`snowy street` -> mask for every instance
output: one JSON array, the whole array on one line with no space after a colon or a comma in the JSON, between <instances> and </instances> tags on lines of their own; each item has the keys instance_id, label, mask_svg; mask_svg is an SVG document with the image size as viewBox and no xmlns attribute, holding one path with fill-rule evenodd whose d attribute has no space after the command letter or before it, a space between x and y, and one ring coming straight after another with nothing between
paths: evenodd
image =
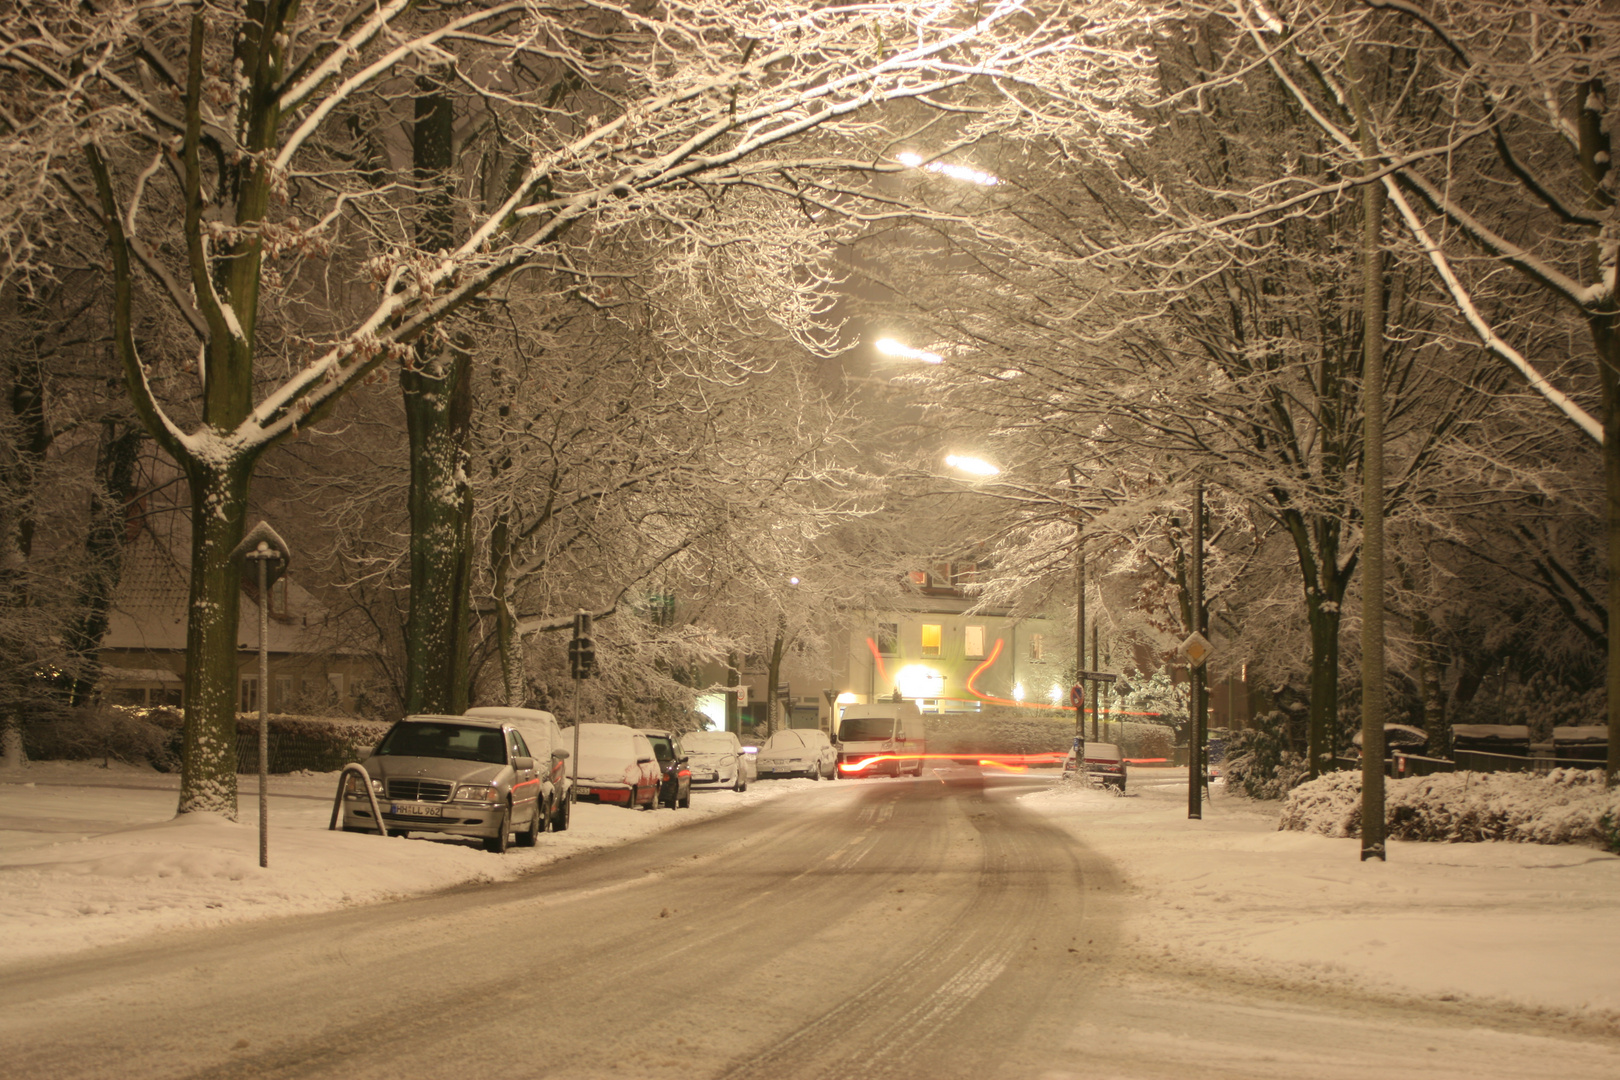
<instances>
[{"instance_id":1,"label":"snowy street","mask_svg":"<svg viewBox=\"0 0 1620 1080\"><path fill-rule=\"evenodd\" d=\"M1613 961L1620 860L1585 848L1398 845L1387 867L1359 867L1350 842L1268 831L1269 807L1216 796L1204 822L1177 821L1177 775L1138 770L1128 797L1053 787L1050 775L1011 777L945 767L915 781L756 784L747 794L705 793L691 812L585 807L570 833L544 837L533 855L498 857L454 844L327 833L316 778L289 778L271 848L272 871L259 871L252 826L113 819L82 840L62 795L136 808L168 793L147 788L0 784L0 877L7 900L0 930L24 955L4 968L0 1026L10 1077L348 1076L448 1075L492 1066L517 1075L595 1077L905 1077L1232 1076L1614 1077L1620 1070ZM380 904L292 880L346 875L392 857L430 887L489 874L513 877ZM164 908L181 932L145 933L138 909ZM257 890L261 916L229 911L238 890ZM210 828L241 841L241 855L211 850ZM128 942L84 947L72 930ZM1541 936L1522 942L1492 939L1535 925ZM56 888L66 902L54 914L40 908ZM382 882L400 894L413 891L400 875ZM1409 967L1386 954L1416 949Z\"/></svg>"}]
</instances>

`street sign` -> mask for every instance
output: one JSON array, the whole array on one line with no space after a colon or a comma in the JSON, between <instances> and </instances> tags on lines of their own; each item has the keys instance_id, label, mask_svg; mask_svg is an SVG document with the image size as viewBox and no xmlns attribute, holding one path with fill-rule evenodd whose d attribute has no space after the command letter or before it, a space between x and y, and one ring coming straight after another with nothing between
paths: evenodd
<instances>
[{"instance_id":1,"label":"street sign","mask_svg":"<svg viewBox=\"0 0 1620 1080\"><path fill-rule=\"evenodd\" d=\"M1071 688L1069 696L1070 704L1074 707L1079 708L1083 706L1084 702L1084 691L1083 687L1080 683L1076 683Z\"/></svg>"},{"instance_id":2,"label":"street sign","mask_svg":"<svg viewBox=\"0 0 1620 1080\"><path fill-rule=\"evenodd\" d=\"M1078 679L1106 683L1113 683L1118 677L1116 673L1111 673L1082 671L1078 673Z\"/></svg>"},{"instance_id":3,"label":"street sign","mask_svg":"<svg viewBox=\"0 0 1620 1080\"><path fill-rule=\"evenodd\" d=\"M1180 651L1194 667L1202 667L1213 652L1213 646L1201 633L1194 631L1181 644Z\"/></svg>"}]
</instances>

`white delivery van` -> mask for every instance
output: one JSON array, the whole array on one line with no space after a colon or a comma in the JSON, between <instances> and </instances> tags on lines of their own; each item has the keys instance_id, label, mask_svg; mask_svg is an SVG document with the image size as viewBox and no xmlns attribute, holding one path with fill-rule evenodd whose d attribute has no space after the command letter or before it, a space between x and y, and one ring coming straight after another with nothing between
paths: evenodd
<instances>
[{"instance_id":1,"label":"white delivery van","mask_svg":"<svg viewBox=\"0 0 1620 1080\"><path fill-rule=\"evenodd\" d=\"M874 704L845 706L839 718L837 733L839 775L851 778L874 775L921 775L922 756L926 751L923 717L914 701L882 701Z\"/></svg>"}]
</instances>

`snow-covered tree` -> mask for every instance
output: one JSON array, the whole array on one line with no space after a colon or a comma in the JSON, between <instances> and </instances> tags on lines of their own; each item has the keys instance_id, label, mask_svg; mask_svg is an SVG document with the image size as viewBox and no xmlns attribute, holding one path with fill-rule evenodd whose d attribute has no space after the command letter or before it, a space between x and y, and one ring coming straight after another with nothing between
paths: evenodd
<instances>
[{"instance_id":1,"label":"snow-covered tree","mask_svg":"<svg viewBox=\"0 0 1620 1080\"><path fill-rule=\"evenodd\" d=\"M1073 113L1102 119L1137 59L1098 47L1110 26L1140 16L1099 5L1079 24L1061 4L1042 12L1009 2L959 9L927 3L834 6L667 3L644 9L605 3L382 4L335 8L256 0L201 7L178 2L110 4L92 18L70 3L32 5L7 25L0 60L17 123L6 136L31 152L7 161L7 189L31 194L4 224L14 263L24 262L43 207L71 201L105 230L114 276L114 338L134 406L154 438L185 470L193 508L185 753L179 809L235 812L233 686L238 570L228 556L242 535L249 478L267 448L327 416L342 397L384 363L403 361L441 375L449 317L501 281L538 265L569 266L568 243L609 213L657 219L665 196L749 186L792 200L810 216L847 209L847 170L881 167L888 138L871 106L907 99L949 111L958 89L1004 80L1009 95L974 119L985 128ZM452 83L478 102L491 147L461 179L489 197L458 199L443 236L419 233L425 185L404 167L394 126L414 115L424 75ZM150 291L169 304L181 334L149 338L135 296ZM1019 94L1037 81L1056 88L1047 111L1032 115ZM368 303L355 302L368 280L376 289Z\"/></svg>"}]
</instances>

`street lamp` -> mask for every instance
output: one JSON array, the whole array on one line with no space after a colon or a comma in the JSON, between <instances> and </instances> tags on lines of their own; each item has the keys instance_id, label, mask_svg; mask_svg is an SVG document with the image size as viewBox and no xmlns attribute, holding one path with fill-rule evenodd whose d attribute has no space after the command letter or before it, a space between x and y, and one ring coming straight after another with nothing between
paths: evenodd
<instances>
[{"instance_id":1,"label":"street lamp","mask_svg":"<svg viewBox=\"0 0 1620 1080\"><path fill-rule=\"evenodd\" d=\"M995 186L1001 183L999 177L984 171L965 166L939 161L929 161L921 155L914 152L902 152L896 155L896 159L902 164L912 168L918 168L943 175L953 179L981 186Z\"/></svg>"},{"instance_id":2,"label":"street lamp","mask_svg":"<svg viewBox=\"0 0 1620 1080\"><path fill-rule=\"evenodd\" d=\"M874 346L879 352L887 356L918 361L933 364L943 363L943 356L937 353L912 347L893 338L885 337L875 341Z\"/></svg>"},{"instance_id":3,"label":"street lamp","mask_svg":"<svg viewBox=\"0 0 1620 1080\"><path fill-rule=\"evenodd\" d=\"M964 455L950 454L944 459L947 466L976 477L992 477L1000 474L1000 468L992 463L979 458Z\"/></svg>"}]
</instances>

